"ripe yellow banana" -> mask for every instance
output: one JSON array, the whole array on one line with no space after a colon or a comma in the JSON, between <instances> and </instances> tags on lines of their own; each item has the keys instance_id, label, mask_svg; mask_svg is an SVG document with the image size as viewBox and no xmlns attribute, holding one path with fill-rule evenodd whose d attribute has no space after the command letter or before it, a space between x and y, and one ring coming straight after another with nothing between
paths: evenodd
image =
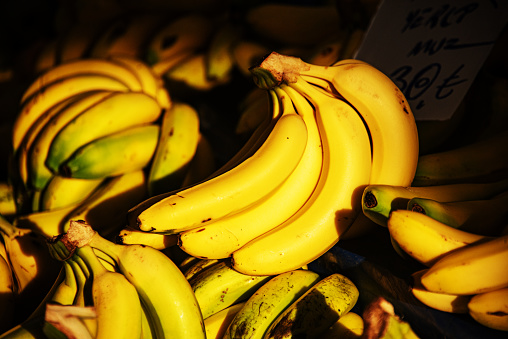
<instances>
[{"instance_id":1,"label":"ripe yellow banana","mask_svg":"<svg viewBox=\"0 0 508 339\"><path fill-rule=\"evenodd\" d=\"M221 83L225 81L230 81L233 70L235 66L232 54L232 49L234 45L243 35L243 25L235 24L230 20L226 20L220 23L218 27L214 30L213 34L205 51L206 67L206 74L207 78L216 80Z\"/></svg>"},{"instance_id":2,"label":"ripe yellow banana","mask_svg":"<svg viewBox=\"0 0 508 339\"><path fill-rule=\"evenodd\" d=\"M185 278L190 281L192 277L210 267L223 261L224 260L216 259L204 259L198 258L198 260L192 264L186 269L182 271L184 275ZM193 257L196 258L198 257Z\"/></svg>"},{"instance_id":3,"label":"ripe yellow banana","mask_svg":"<svg viewBox=\"0 0 508 339\"><path fill-rule=\"evenodd\" d=\"M483 235L496 236L500 235L506 223L508 212L506 209L508 202L508 192L504 192L489 199L447 202L442 202L430 199L420 198L413 198L408 203L408 210L417 211L442 222L447 225L469 232Z\"/></svg>"},{"instance_id":4,"label":"ripe yellow banana","mask_svg":"<svg viewBox=\"0 0 508 339\"><path fill-rule=\"evenodd\" d=\"M314 191L305 204L290 218L275 228L253 240L232 254L233 267L241 272L248 274L277 274L303 266L320 256L337 243L342 233L349 228L354 219L361 211L360 199L362 190L369 182L371 170L371 152L369 136L361 119L352 107L342 100L327 96L301 78L289 80L288 85L305 95L314 107L323 150L323 162L321 174Z\"/></svg>"},{"instance_id":5,"label":"ripe yellow banana","mask_svg":"<svg viewBox=\"0 0 508 339\"><path fill-rule=\"evenodd\" d=\"M413 282L411 289L412 294L423 304L437 310L450 313L468 313L468 304L472 296L470 295L461 295L433 292L426 289L421 282L421 277L428 269L423 269L412 274Z\"/></svg>"},{"instance_id":6,"label":"ripe yellow banana","mask_svg":"<svg viewBox=\"0 0 508 339\"><path fill-rule=\"evenodd\" d=\"M382 226L385 226L390 213L394 210L403 209L407 209L407 205L410 199L417 197L431 199L443 202L475 200L490 198L508 189L508 179L504 179L498 181L482 183L465 183L442 185L436 185L420 187L412 186L382 185L370 185L365 188L362 198L362 205L363 213L373 221Z\"/></svg>"},{"instance_id":7,"label":"ripe yellow banana","mask_svg":"<svg viewBox=\"0 0 508 339\"><path fill-rule=\"evenodd\" d=\"M228 261L222 261L205 269L190 278L189 282L193 290L199 305L204 320L216 313L232 305L246 300L257 291L256 290L273 277L260 275L253 276L240 273L233 269Z\"/></svg>"},{"instance_id":8,"label":"ripe yellow banana","mask_svg":"<svg viewBox=\"0 0 508 339\"><path fill-rule=\"evenodd\" d=\"M502 146L508 144L508 131L504 131L490 136L491 137L480 140L448 150L429 154L422 155L419 158L414 180L412 185L419 186L440 185L461 182L489 181L498 180L508 170L508 155L507 148Z\"/></svg>"},{"instance_id":9,"label":"ripe yellow banana","mask_svg":"<svg viewBox=\"0 0 508 339\"><path fill-rule=\"evenodd\" d=\"M123 274L136 289L147 316L154 336L158 338L205 338L205 330L198 303L190 285L179 269L170 258L160 251L148 246L138 245L126 245L116 244L100 236L87 223L72 222L67 234L71 234L70 239L88 242L94 250L103 252L113 259L119 272Z\"/></svg>"},{"instance_id":10,"label":"ripe yellow banana","mask_svg":"<svg viewBox=\"0 0 508 339\"><path fill-rule=\"evenodd\" d=\"M234 168L222 174L180 191L152 205L138 215L138 226L141 230L162 233L177 233L201 226L206 223L239 211L257 202L281 185L295 169L301 158L307 143L307 129L302 117L296 114L288 114L280 117L266 140L253 155Z\"/></svg>"},{"instance_id":11,"label":"ripe yellow banana","mask_svg":"<svg viewBox=\"0 0 508 339\"><path fill-rule=\"evenodd\" d=\"M426 273L422 275L421 282L426 289L431 291L451 294L466 295L477 294L491 291L502 288L508 287L508 236L502 236L484 241L478 242L458 249L443 257L429 268Z\"/></svg>"},{"instance_id":12,"label":"ripe yellow banana","mask_svg":"<svg viewBox=\"0 0 508 339\"><path fill-rule=\"evenodd\" d=\"M332 339L336 338L347 339L359 339L362 337L364 326L364 322L362 317L357 313L350 311L342 316L322 335L321 339Z\"/></svg>"},{"instance_id":13,"label":"ripe yellow banana","mask_svg":"<svg viewBox=\"0 0 508 339\"><path fill-rule=\"evenodd\" d=\"M180 234L179 246L189 254L200 257L213 258L226 258L250 241L280 225L297 212L306 202L314 191L321 173L321 168L323 160L323 155L321 139L312 107L304 97L289 86L283 86L274 89L281 102L281 106L284 114L298 113L302 117L307 127L308 137L306 148L300 161L293 172L289 176L276 190L250 207L232 215L217 219L203 226ZM278 213L273 213L274 209Z\"/></svg>"},{"instance_id":14,"label":"ripe yellow banana","mask_svg":"<svg viewBox=\"0 0 508 339\"><path fill-rule=\"evenodd\" d=\"M245 303L244 307L238 312L228 327L223 337L225 339L241 338L262 339L272 322L286 309L315 284L321 279L320 275L312 271L306 270L295 270L280 274L272 278L261 286Z\"/></svg>"},{"instance_id":15,"label":"ripe yellow banana","mask_svg":"<svg viewBox=\"0 0 508 339\"><path fill-rule=\"evenodd\" d=\"M452 251L463 246L491 238L489 237L476 234L460 230L438 221L426 215L417 212L405 210L396 210L391 213L387 225L390 235L402 250L418 261L427 266L433 265L436 261L445 256Z\"/></svg>"},{"instance_id":16,"label":"ripe yellow banana","mask_svg":"<svg viewBox=\"0 0 508 339\"><path fill-rule=\"evenodd\" d=\"M0 306L1 304L0 312L0 316L2 320L0 323L0 334L12 328L16 324L13 324L14 320L14 315L12 311L15 307L15 301L14 286L13 274L10 265L8 261L4 256L0 255Z\"/></svg>"},{"instance_id":17,"label":"ripe yellow banana","mask_svg":"<svg viewBox=\"0 0 508 339\"><path fill-rule=\"evenodd\" d=\"M79 115L86 111L91 109L101 101L114 94L116 92L104 91L96 91L87 93L79 96L75 96L76 100L67 105L51 118L36 136L27 154L30 180L30 185L36 190L42 190L48 183L54 175L45 163L52 141L61 129L62 129Z\"/></svg>"},{"instance_id":18,"label":"ripe yellow banana","mask_svg":"<svg viewBox=\"0 0 508 339\"><path fill-rule=\"evenodd\" d=\"M100 138L134 127L155 122L160 116L162 111L156 100L146 94L139 92L129 92L125 93L115 93L93 105L91 108L84 111L69 122L56 134L50 146L46 160L46 166L55 173L59 173L60 165L72 155L81 147Z\"/></svg>"},{"instance_id":19,"label":"ripe yellow banana","mask_svg":"<svg viewBox=\"0 0 508 339\"><path fill-rule=\"evenodd\" d=\"M506 302L508 299L508 288L504 288L479 294L472 297L468 305L469 315L476 321L481 324L490 328L502 331L508 331L508 306Z\"/></svg>"},{"instance_id":20,"label":"ripe yellow banana","mask_svg":"<svg viewBox=\"0 0 508 339\"><path fill-rule=\"evenodd\" d=\"M359 296L359 290L349 278L338 273L334 273L320 280L309 289L277 317L268 329L264 338L321 337L341 316L348 313L355 305Z\"/></svg>"},{"instance_id":21,"label":"ripe yellow banana","mask_svg":"<svg viewBox=\"0 0 508 339\"><path fill-rule=\"evenodd\" d=\"M101 75L87 74L70 77L55 81L50 84L26 101L20 109L19 114L14 123L13 130L13 148L15 152L20 145L22 140L31 127L48 109L66 99L78 94L90 91L105 90L127 92L128 87L116 79Z\"/></svg>"},{"instance_id":22,"label":"ripe yellow banana","mask_svg":"<svg viewBox=\"0 0 508 339\"><path fill-rule=\"evenodd\" d=\"M50 180L50 181L43 191L40 201L41 206L40 211L51 210L61 208L78 203L83 201L93 193L103 181L102 177L98 179L85 179L67 178L57 175Z\"/></svg>"},{"instance_id":23,"label":"ripe yellow banana","mask_svg":"<svg viewBox=\"0 0 508 339\"><path fill-rule=\"evenodd\" d=\"M222 339L229 325L237 313L242 309L246 302L242 302L229 306L228 308L224 309L209 317L204 320L204 324L206 332L206 339Z\"/></svg>"},{"instance_id":24,"label":"ripe yellow banana","mask_svg":"<svg viewBox=\"0 0 508 339\"><path fill-rule=\"evenodd\" d=\"M148 181L148 190L150 195L155 195L174 190L180 188L186 173L195 154L200 137L200 119L197 110L189 104L182 102L174 102L170 108L163 113L157 147L149 168Z\"/></svg>"}]
</instances>

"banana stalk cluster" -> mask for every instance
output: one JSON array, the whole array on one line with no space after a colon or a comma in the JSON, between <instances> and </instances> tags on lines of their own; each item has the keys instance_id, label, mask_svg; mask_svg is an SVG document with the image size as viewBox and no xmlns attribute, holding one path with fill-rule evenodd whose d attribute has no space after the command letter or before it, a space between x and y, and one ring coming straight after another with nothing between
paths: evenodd
<instances>
[{"instance_id":1,"label":"banana stalk cluster","mask_svg":"<svg viewBox=\"0 0 508 339\"><path fill-rule=\"evenodd\" d=\"M505 305L508 295L508 243L507 226L508 180L505 173L508 167L505 160L504 148L498 146L507 142L507 133L501 132L490 137L445 151L420 156L414 181L411 186L371 185L364 190L362 201L364 214L374 222L388 229L395 250L405 258L421 264L423 268L413 274L412 294L425 305L444 312L468 314L479 323L493 329L504 331L508 330L508 310Z\"/></svg>"}]
</instances>

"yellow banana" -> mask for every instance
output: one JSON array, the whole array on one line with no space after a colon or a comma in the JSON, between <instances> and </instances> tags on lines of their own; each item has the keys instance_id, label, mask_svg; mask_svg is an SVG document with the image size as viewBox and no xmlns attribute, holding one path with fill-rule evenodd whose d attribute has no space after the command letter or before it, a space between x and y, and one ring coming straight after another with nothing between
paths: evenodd
<instances>
[{"instance_id":1,"label":"yellow banana","mask_svg":"<svg viewBox=\"0 0 508 339\"><path fill-rule=\"evenodd\" d=\"M137 126L155 122L160 116L162 111L161 108L153 98L143 93L137 92L128 92L126 93L115 93L94 105L89 109L78 115L60 130L55 136L48 151L46 162L47 167L56 174L60 169L60 165L81 147L97 139Z\"/></svg>"},{"instance_id":2,"label":"yellow banana","mask_svg":"<svg viewBox=\"0 0 508 339\"><path fill-rule=\"evenodd\" d=\"M186 269L182 271L184 275L185 278L190 281L191 278L197 274L210 267L221 262L223 262L223 260L217 259L204 259L198 258L198 260L192 264Z\"/></svg>"},{"instance_id":3,"label":"yellow banana","mask_svg":"<svg viewBox=\"0 0 508 339\"><path fill-rule=\"evenodd\" d=\"M139 244L149 246L159 250L162 250L177 244L177 235L170 235L154 233L144 232L140 231L137 229L123 228L119 233L116 238L117 243L126 245L131 244Z\"/></svg>"},{"instance_id":4,"label":"yellow banana","mask_svg":"<svg viewBox=\"0 0 508 339\"><path fill-rule=\"evenodd\" d=\"M371 170L371 153L369 137L361 119L352 107L342 100L327 96L301 78L287 80L288 85L304 95L314 107L322 145L323 163L320 177L312 194L302 207L291 217L275 228L253 240L232 254L233 267L241 272L248 274L277 274L303 266L320 256L337 243L341 235L350 226L354 219L361 211L360 199L362 190L369 182ZM279 56L275 55L275 65Z\"/></svg>"},{"instance_id":5,"label":"yellow banana","mask_svg":"<svg viewBox=\"0 0 508 339\"><path fill-rule=\"evenodd\" d=\"M412 294L424 305L440 311L451 313L468 313L468 303L472 296L470 295L460 295L440 293L429 291L421 284L421 276L428 270L424 269L412 274L413 282L411 289Z\"/></svg>"},{"instance_id":6,"label":"yellow banana","mask_svg":"<svg viewBox=\"0 0 508 339\"><path fill-rule=\"evenodd\" d=\"M502 288L508 287L508 236L502 236L484 241L478 242L458 249L448 254L431 266L421 278L422 285L430 291L452 294L465 295L477 294L491 291Z\"/></svg>"},{"instance_id":7,"label":"yellow banana","mask_svg":"<svg viewBox=\"0 0 508 339\"><path fill-rule=\"evenodd\" d=\"M508 331L508 306L506 302L508 299L508 288L504 288L479 294L472 297L468 305L468 310L471 317L479 323L490 328L502 331Z\"/></svg>"},{"instance_id":8,"label":"yellow banana","mask_svg":"<svg viewBox=\"0 0 508 339\"><path fill-rule=\"evenodd\" d=\"M57 175L56 174L49 182L43 191L40 202L41 207L41 211L57 209L72 205L83 201L94 192L103 181L103 178L95 179L83 179L67 178Z\"/></svg>"},{"instance_id":9,"label":"yellow banana","mask_svg":"<svg viewBox=\"0 0 508 339\"><path fill-rule=\"evenodd\" d=\"M0 334L10 329L14 326L14 315L12 311L15 307L15 298L14 289L15 287L11 267L8 261L4 256L0 255L0 315L1 319L0 326Z\"/></svg>"},{"instance_id":10,"label":"yellow banana","mask_svg":"<svg viewBox=\"0 0 508 339\"><path fill-rule=\"evenodd\" d=\"M222 339L226 330L233 319L238 312L242 309L246 302L242 302L230 306L220 311L204 320L204 324L206 332L206 339Z\"/></svg>"},{"instance_id":11,"label":"yellow banana","mask_svg":"<svg viewBox=\"0 0 508 339\"><path fill-rule=\"evenodd\" d=\"M188 187L209 178L216 169L216 162L214 150L209 140L203 133L199 133L198 142L195 153L191 161L180 186L181 188Z\"/></svg>"},{"instance_id":12,"label":"yellow banana","mask_svg":"<svg viewBox=\"0 0 508 339\"><path fill-rule=\"evenodd\" d=\"M483 241L491 238L489 237L480 235L460 230L442 223L428 216L417 212L405 210L396 210L391 213L388 222L388 230L392 238L402 250L421 263L427 266L431 266L438 260L458 248L477 242Z\"/></svg>"},{"instance_id":13,"label":"yellow banana","mask_svg":"<svg viewBox=\"0 0 508 339\"><path fill-rule=\"evenodd\" d=\"M243 274L238 272L231 267L229 261L222 261L201 271L190 278L189 282L193 290L199 305L204 320L216 313L236 303L244 301L254 294L256 290L269 280L273 276L255 275L257 276Z\"/></svg>"},{"instance_id":14,"label":"yellow banana","mask_svg":"<svg viewBox=\"0 0 508 339\"><path fill-rule=\"evenodd\" d=\"M249 338L254 339L263 338L268 328L277 317L321 279L320 275L312 271L306 270L295 270L280 274L272 278L261 286L257 290L253 295L249 297L244 306L236 315L228 327L223 337L224 339Z\"/></svg>"},{"instance_id":15,"label":"yellow banana","mask_svg":"<svg viewBox=\"0 0 508 339\"><path fill-rule=\"evenodd\" d=\"M160 338L205 338L205 331L198 303L190 285L179 269L170 258L160 251L148 246L138 245L126 245L116 244L100 236L86 223L72 222L67 234L71 234L70 239L88 242L94 250L103 252L112 258L118 268L118 272L122 273L136 289L155 337Z\"/></svg>"},{"instance_id":16,"label":"yellow banana","mask_svg":"<svg viewBox=\"0 0 508 339\"><path fill-rule=\"evenodd\" d=\"M200 119L197 110L189 104L182 102L175 102L170 108L163 113L159 138L153 159L150 165L148 177L148 189L150 195L156 195L161 193L168 192L181 187L183 180L196 151L200 136Z\"/></svg>"},{"instance_id":17,"label":"yellow banana","mask_svg":"<svg viewBox=\"0 0 508 339\"><path fill-rule=\"evenodd\" d=\"M322 339L332 339L336 338L347 339L359 339L362 337L364 326L364 322L362 317L357 313L350 311L342 316L323 334Z\"/></svg>"},{"instance_id":18,"label":"yellow banana","mask_svg":"<svg viewBox=\"0 0 508 339\"><path fill-rule=\"evenodd\" d=\"M91 74L100 75L118 80L126 86L132 91L141 91L141 86L139 80L131 71L122 65L108 59L102 58L87 58L74 60L60 64L46 71L37 77L28 87L24 92L21 99L22 104L37 93L47 86L64 79L80 75Z\"/></svg>"},{"instance_id":19,"label":"yellow banana","mask_svg":"<svg viewBox=\"0 0 508 339\"><path fill-rule=\"evenodd\" d=\"M138 226L141 230L162 233L177 233L201 226L211 221L239 211L257 202L281 185L295 169L303 154L307 143L307 129L302 117L296 114L288 114L280 117L266 140L253 155L231 170L171 195L152 205L138 215Z\"/></svg>"},{"instance_id":20,"label":"yellow banana","mask_svg":"<svg viewBox=\"0 0 508 339\"><path fill-rule=\"evenodd\" d=\"M15 152L20 145L22 140L33 124L38 119L50 108L54 105L68 98L78 94L90 91L105 90L127 92L128 87L116 79L102 75L84 74L66 78L53 82L27 100L21 108L19 114L14 123L13 130L13 148Z\"/></svg>"},{"instance_id":21,"label":"yellow banana","mask_svg":"<svg viewBox=\"0 0 508 339\"><path fill-rule=\"evenodd\" d=\"M407 209L407 205L410 199L417 197L431 199L443 202L487 199L508 190L508 179L504 179L498 181L482 183L463 183L443 185L436 185L420 187L412 186L382 185L370 185L365 188L362 198L362 205L363 213L373 221L382 226L385 226L390 213L395 210L400 209Z\"/></svg>"},{"instance_id":22,"label":"yellow banana","mask_svg":"<svg viewBox=\"0 0 508 339\"><path fill-rule=\"evenodd\" d=\"M338 273L334 273L320 280L316 283L280 314L274 321L268 329L264 338L320 337L343 315L348 313L355 305L359 296L359 290L349 278Z\"/></svg>"},{"instance_id":23,"label":"yellow banana","mask_svg":"<svg viewBox=\"0 0 508 339\"><path fill-rule=\"evenodd\" d=\"M243 36L242 25L235 24L230 20L226 20L220 23L218 27L214 31L205 52L206 66L206 77L221 82L230 81L235 64L232 54L232 48L237 41Z\"/></svg>"},{"instance_id":24,"label":"yellow banana","mask_svg":"<svg viewBox=\"0 0 508 339\"><path fill-rule=\"evenodd\" d=\"M484 235L497 236L501 233L506 223L508 212L506 209L508 202L508 191L488 199L447 202L442 202L430 199L420 198L413 198L408 203L408 210L416 211L422 213L443 223L467 232Z\"/></svg>"},{"instance_id":25,"label":"yellow banana","mask_svg":"<svg viewBox=\"0 0 508 339\"><path fill-rule=\"evenodd\" d=\"M6 218L10 218L14 216L17 212L17 208L14 196L14 190L12 184L6 181L2 181L4 182L0 182L0 215L2 215Z\"/></svg>"},{"instance_id":26,"label":"yellow banana","mask_svg":"<svg viewBox=\"0 0 508 339\"><path fill-rule=\"evenodd\" d=\"M285 181L274 191L264 198L260 200L252 206L226 217L217 219L203 226L180 234L179 241L179 246L189 254L200 257L213 258L226 258L250 241L263 234L273 229L294 215L306 202L312 194L317 184L321 171L323 156L321 139L312 107L304 97L289 86L283 86L274 89L281 102L281 106L284 114L298 113L302 117L307 127L308 137L306 148L298 165ZM278 213L273 213L274 209Z\"/></svg>"},{"instance_id":27,"label":"yellow banana","mask_svg":"<svg viewBox=\"0 0 508 339\"><path fill-rule=\"evenodd\" d=\"M419 158L414 180L412 186L419 186L440 185L461 182L490 181L499 180L500 176L508 170L508 153L506 148L500 145L506 145L508 141L508 131L504 131L490 136L490 137L457 147L452 149L439 152L422 155Z\"/></svg>"}]
</instances>

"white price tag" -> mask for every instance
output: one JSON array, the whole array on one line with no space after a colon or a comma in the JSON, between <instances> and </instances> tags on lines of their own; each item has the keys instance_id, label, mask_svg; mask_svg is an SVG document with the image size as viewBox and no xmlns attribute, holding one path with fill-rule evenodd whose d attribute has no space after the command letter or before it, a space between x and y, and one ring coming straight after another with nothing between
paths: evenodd
<instances>
[{"instance_id":1,"label":"white price tag","mask_svg":"<svg viewBox=\"0 0 508 339\"><path fill-rule=\"evenodd\" d=\"M370 63L388 75L404 93L417 120L444 120L450 118L463 98L491 50L501 31L508 21L508 0L384 0L370 25L355 58Z\"/></svg>"}]
</instances>

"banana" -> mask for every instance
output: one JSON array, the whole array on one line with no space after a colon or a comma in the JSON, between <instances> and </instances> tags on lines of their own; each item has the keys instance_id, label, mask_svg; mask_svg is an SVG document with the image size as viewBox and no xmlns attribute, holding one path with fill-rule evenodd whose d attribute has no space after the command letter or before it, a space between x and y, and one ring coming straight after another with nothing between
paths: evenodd
<instances>
[{"instance_id":1,"label":"banana","mask_svg":"<svg viewBox=\"0 0 508 339\"><path fill-rule=\"evenodd\" d=\"M114 176L140 170L148 166L155 152L159 135L160 129L159 125L153 124L146 124L133 127L95 140L79 148L67 159L59 165L59 172L62 176L67 177L87 179L96 179Z\"/></svg>"},{"instance_id":2,"label":"banana","mask_svg":"<svg viewBox=\"0 0 508 339\"><path fill-rule=\"evenodd\" d=\"M281 185L295 169L301 158L307 144L308 134L304 120L298 114L289 114L280 116L266 140L253 155L231 170L171 195L152 205L140 213L138 217L138 226L141 230L159 233L177 233L201 226L211 221L239 211L257 202Z\"/></svg>"},{"instance_id":3,"label":"banana","mask_svg":"<svg viewBox=\"0 0 508 339\"><path fill-rule=\"evenodd\" d=\"M436 185L420 187L412 186L382 185L370 185L365 188L362 197L362 208L363 212L367 217L381 226L385 226L390 213L395 210L400 209L407 209L407 205L410 199L417 197L431 199L443 202L474 200L490 198L508 189L508 179L503 179L498 181L483 183L462 183L442 185Z\"/></svg>"},{"instance_id":4,"label":"banana","mask_svg":"<svg viewBox=\"0 0 508 339\"><path fill-rule=\"evenodd\" d=\"M494 291L478 294L472 297L468 305L468 310L471 317L479 323L490 328L502 331L508 331L508 307L506 301L508 298L508 288L502 288Z\"/></svg>"},{"instance_id":5,"label":"banana","mask_svg":"<svg viewBox=\"0 0 508 339\"><path fill-rule=\"evenodd\" d=\"M242 302L230 306L220 311L204 320L204 324L206 333L206 339L222 339L226 330L233 319L238 312L242 309L246 302Z\"/></svg>"},{"instance_id":6,"label":"banana","mask_svg":"<svg viewBox=\"0 0 508 339\"><path fill-rule=\"evenodd\" d=\"M266 119L271 118L270 106L270 97L265 90L256 87L247 94L240 104L239 111L240 111L238 120L235 127L235 133L241 135L250 134Z\"/></svg>"},{"instance_id":7,"label":"banana","mask_svg":"<svg viewBox=\"0 0 508 339\"><path fill-rule=\"evenodd\" d=\"M189 104L182 102L174 102L170 108L163 113L159 138L153 159L150 165L148 177L148 190L150 195L155 195L174 190L181 187L186 173L195 154L200 137L200 119L197 110Z\"/></svg>"},{"instance_id":8,"label":"banana","mask_svg":"<svg viewBox=\"0 0 508 339\"><path fill-rule=\"evenodd\" d=\"M14 317L12 310L15 309L15 305L14 282L11 267L8 261L4 256L0 255L0 318L2 319L0 323L0 333L3 333L13 327Z\"/></svg>"},{"instance_id":9,"label":"banana","mask_svg":"<svg viewBox=\"0 0 508 339\"><path fill-rule=\"evenodd\" d=\"M505 225L508 215L505 208L508 203L508 192L504 192L489 199L448 202L442 202L430 199L420 198L413 198L408 203L408 210L417 211L437 220L447 225L469 232L482 235L497 236L501 233Z\"/></svg>"},{"instance_id":10,"label":"banana","mask_svg":"<svg viewBox=\"0 0 508 339\"><path fill-rule=\"evenodd\" d=\"M189 279L189 283L193 290L199 305L203 319L206 319L216 313L234 304L247 300L259 288L273 276L252 275L248 275L240 273L233 269L228 261L222 261L199 272Z\"/></svg>"},{"instance_id":11,"label":"banana","mask_svg":"<svg viewBox=\"0 0 508 339\"><path fill-rule=\"evenodd\" d=\"M160 27L148 43L146 47L146 54L144 58L150 66L156 65L157 63L174 57L185 51L194 51L206 45L215 29L214 19L197 12L178 17L170 21L165 26Z\"/></svg>"},{"instance_id":12,"label":"banana","mask_svg":"<svg viewBox=\"0 0 508 339\"><path fill-rule=\"evenodd\" d=\"M198 260L192 264L186 269L182 271L184 275L185 278L190 281L192 277L210 267L223 261L224 260L216 259L204 259L198 258Z\"/></svg>"},{"instance_id":13,"label":"banana","mask_svg":"<svg viewBox=\"0 0 508 339\"><path fill-rule=\"evenodd\" d=\"M369 130L369 134L372 139L373 165L371 183L376 184L393 184L405 186L409 186L413 180L417 166L419 153L418 133L414 117L407 101L402 93L392 81L386 75L376 68L366 63L356 60L342 60L330 67L316 65L305 63L301 72L302 77L311 83L315 77L328 81L333 87L340 97L351 104L362 117Z\"/></svg>"},{"instance_id":14,"label":"banana","mask_svg":"<svg viewBox=\"0 0 508 339\"><path fill-rule=\"evenodd\" d=\"M102 75L84 74L66 78L53 82L37 93L26 101L21 108L13 127L12 143L14 151L18 149L22 140L33 124L38 119L50 108L54 105L72 96L90 91L104 90L125 92L129 91L128 87L116 79Z\"/></svg>"},{"instance_id":15,"label":"banana","mask_svg":"<svg viewBox=\"0 0 508 339\"><path fill-rule=\"evenodd\" d=\"M422 275L421 280L423 286L430 291L452 294L463 295L477 294L491 291L502 288L508 287L508 236L503 236L476 243L457 249L442 258L429 268L426 273Z\"/></svg>"},{"instance_id":16,"label":"banana","mask_svg":"<svg viewBox=\"0 0 508 339\"><path fill-rule=\"evenodd\" d=\"M287 81L288 85L304 95L314 107L319 132L321 137L323 157L323 163L320 177L312 194L302 207L288 219L275 228L251 241L232 254L233 267L244 274L277 274L304 266L320 256L337 243L341 235L351 224L356 216L361 213L360 196L363 189L369 182L371 170L371 151L369 137L361 119L352 107L342 100L327 96L301 78L291 79L291 57L288 61L284 56L272 54L266 63L269 70L272 61L274 65L286 63L289 72ZM275 67L274 74L284 74L284 67L280 68ZM254 69L252 73L264 71ZM272 56L276 60L269 60ZM260 77L267 76L261 73Z\"/></svg>"},{"instance_id":17,"label":"banana","mask_svg":"<svg viewBox=\"0 0 508 339\"><path fill-rule=\"evenodd\" d=\"M421 283L421 276L428 270L426 269L425 269L412 273L413 283L410 287L412 294L424 305L443 312L462 314L468 313L468 304L472 296L470 295L460 295L441 293L428 291Z\"/></svg>"},{"instance_id":18,"label":"banana","mask_svg":"<svg viewBox=\"0 0 508 339\"><path fill-rule=\"evenodd\" d=\"M136 229L124 228L119 233L116 238L117 243L126 245L131 244L139 244L149 246L159 250L162 250L177 244L177 235L171 235L161 234L155 233L143 232Z\"/></svg>"},{"instance_id":19,"label":"banana","mask_svg":"<svg viewBox=\"0 0 508 339\"><path fill-rule=\"evenodd\" d=\"M14 216L17 212L17 208L14 196L14 189L11 183L4 181L0 181L0 215L2 215L6 218L10 218Z\"/></svg>"},{"instance_id":20,"label":"banana","mask_svg":"<svg viewBox=\"0 0 508 339\"><path fill-rule=\"evenodd\" d=\"M103 178L95 179L83 179L67 178L57 175L56 174L50 181L43 191L40 202L40 211L51 210L61 208L78 203L84 200L94 192L103 181Z\"/></svg>"},{"instance_id":21,"label":"banana","mask_svg":"<svg viewBox=\"0 0 508 339\"><path fill-rule=\"evenodd\" d=\"M122 273L108 271L101 263L89 245L79 245L75 250L76 255L82 258L91 273L91 293L93 300L93 305L96 311L97 323L97 333L95 338L130 338L134 339L140 338L141 332L141 322L142 314L141 303L136 289Z\"/></svg>"},{"instance_id":22,"label":"banana","mask_svg":"<svg viewBox=\"0 0 508 339\"><path fill-rule=\"evenodd\" d=\"M55 135L47 154L46 163L48 168L55 173L59 172L61 164L81 147L95 140L139 125L153 123L160 117L162 111L161 108L153 98L143 93L137 92L129 92L125 93L115 93L101 101L77 116L66 125Z\"/></svg>"},{"instance_id":23,"label":"banana","mask_svg":"<svg viewBox=\"0 0 508 339\"><path fill-rule=\"evenodd\" d=\"M149 246L137 245L126 245L116 244L102 237L85 223L73 221L67 233L69 238L73 241L86 241L94 250L103 252L112 258L118 268L118 272L122 273L136 289L155 337L160 338L205 338L205 331L198 303L189 284L177 266L163 253Z\"/></svg>"},{"instance_id":24,"label":"banana","mask_svg":"<svg viewBox=\"0 0 508 339\"><path fill-rule=\"evenodd\" d=\"M272 323L280 314L304 294L308 290L321 279L320 275L312 271L306 270L295 270L280 274L272 278L265 283L246 301L244 306L236 315L228 327L223 337L224 339L241 338L263 338L267 330Z\"/></svg>"},{"instance_id":25,"label":"banana","mask_svg":"<svg viewBox=\"0 0 508 339\"><path fill-rule=\"evenodd\" d=\"M491 237L479 235L454 228L423 214L417 212L405 210L396 210L391 213L389 218L387 227L391 237L402 250L421 263L429 267L449 253L457 249L470 244L491 239Z\"/></svg>"},{"instance_id":26,"label":"banana","mask_svg":"<svg viewBox=\"0 0 508 339\"><path fill-rule=\"evenodd\" d=\"M41 190L46 187L48 183L54 175L51 171L45 164L46 159L53 140L60 130L62 129L79 115L88 110L93 110L95 105L115 93L108 91L89 92L81 96L76 96L76 101L72 101L68 106L66 106L51 118L38 134L32 144L27 154L28 160L30 183L35 190Z\"/></svg>"},{"instance_id":27,"label":"banana","mask_svg":"<svg viewBox=\"0 0 508 339\"><path fill-rule=\"evenodd\" d=\"M364 326L364 322L362 317L357 313L350 311L342 316L323 334L322 339L332 339L336 338L347 339L360 339L363 333Z\"/></svg>"},{"instance_id":28,"label":"banana","mask_svg":"<svg viewBox=\"0 0 508 339\"><path fill-rule=\"evenodd\" d=\"M461 182L470 182L499 180L500 176L505 175L508 168L508 153L505 148L499 145L506 145L508 141L508 131L504 131L492 135L488 138L483 139L457 147L452 149L420 156L418 161L418 165L412 185L419 186L440 185Z\"/></svg>"},{"instance_id":29,"label":"banana","mask_svg":"<svg viewBox=\"0 0 508 339\"><path fill-rule=\"evenodd\" d=\"M203 133L199 133L197 146L193 157L191 160L181 184L180 188L188 187L202 181L211 176L216 169L216 161L213 147L207 137Z\"/></svg>"},{"instance_id":30,"label":"banana","mask_svg":"<svg viewBox=\"0 0 508 339\"><path fill-rule=\"evenodd\" d=\"M179 269L183 272L184 272L188 269L193 265L198 262L202 261L203 259L187 255L188 256L184 256L178 264Z\"/></svg>"},{"instance_id":31,"label":"banana","mask_svg":"<svg viewBox=\"0 0 508 339\"><path fill-rule=\"evenodd\" d=\"M205 51L206 66L206 74L207 78L216 80L221 83L230 81L235 64L232 54L232 48L237 41L241 38L243 34L242 25L236 24L227 19L224 22L220 23L218 27L214 30L213 34Z\"/></svg>"},{"instance_id":32,"label":"banana","mask_svg":"<svg viewBox=\"0 0 508 339\"><path fill-rule=\"evenodd\" d=\"M194 256L210 258L225 258L255 238L273 229L294 215L305 203L313 193L319 179L323 160L322 143L312 107L305 98L290 87L281 85L281 89L275 88L281 104L283 115L296 113L302 116L307 127L308 137L306 148L298 165L285 181L273 192L253 205L237 213L216 220L203 226L180 234L179 245L185 252ZM273 213L274 209L278 213Z\"/></svg>"},{"instance_id":33,"label":"banana","mask_svg":"<svg viewBox=\"0 0 508 339\"><path fill-rule=\"evenodd\" d=\"M80 75L92 74L99 75L115 79L124 84L129 90L134 92L141 91L141 85L137 77L128 69L122 65L109 59L101 58L88 58L84 59L78 59L63 63L49 69L37 77L28 87L24 92L21 98L21 104L22 104L49 85L65 79Z\"/></svg>"},{"instance_id":34,"label":"banana","mask_svg":"<svg viewBox=\"0 0 508 339\"><path fill-rule=\"evenodd\" d=\"M264 338L319 337L325 333L342 315L346 314L353 308L357 301L359 296L359 291L353 282L348 278L338 273L335 273L323 278L316 283L280 314L269 327Z\"/></svg>"},{"instance_id":35,"label":"banana","mask_svg":"<svg viewBox=\"0 0 508 339\"><path fill-rule=\"evenodd\" d=\"M246 77L251 77L250 67L251 67L259 63L259 62L264 56L268 55L271 51L268 47L256 40L251 40L243 39L234 44L232 48L232 56L236 67L239 71L242 74Z\"/></svg>"}]
</instances>

